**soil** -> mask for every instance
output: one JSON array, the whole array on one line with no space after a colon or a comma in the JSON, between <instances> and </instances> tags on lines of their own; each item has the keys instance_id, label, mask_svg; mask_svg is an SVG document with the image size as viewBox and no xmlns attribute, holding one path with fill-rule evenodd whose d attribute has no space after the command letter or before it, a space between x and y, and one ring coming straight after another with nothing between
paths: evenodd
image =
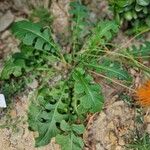
<instances>
[{"instance_id":1,"label":"soil","mask_svg":"<svg viewBox=\"0 0 150 150\"><path fill-rule=\"evenodd\" d=\"M121 87L111 86L104 83L103 82L102 87L105 98L105 104L104 108L102 112L89 117L89 120L87 125L87 129L84 135L85 145L85 150L126 150L125 145L129 143L133 135L137 130L141 132L148 131L146 132L150 133L150 113L145 115L145 110L143 110L143 117L144 119L142 124L136 122L136 117L139 115L134 107L132 107L119 98L119 92L125 92ZM19 42L14 38L9 30L9 28L14 21L19 20L26 17L30 14L32 8L42 5L50 10L54 16L53 29L56 34L56 37L60 40L63 35L66 39L69 35L69 31L66 29L69 25L69 17L70 17L68 13L69 5L68 6L70 0L59 0L61 1L54 0L51 4L46 0L42 1L38 0L35 4L35 0L27 1L29 0L2 0L0 3L0 70L2 69L3 63L6 58L7 57L18 50L17 45L18 47ZM9 111L0 118L0 125L6 125L0 128L0 150L36 150L37 148L34 147L34 140L35 134L28 130L27 118L27 114L28 106L30 102L29 98L26 93L21 95L14 98L14 102ZM108 9L106 1L99 0L93 1L85 0L84 2L89 8L93 12L90 14L90 18L93 22L99 20L99 18L112 18L111 14ZM54 138L51 143L44 147L38 149L41 150L60 150L59 146L55 142ZM114 41L116 43L120 43L120 39L125 44L130 38L126 36L121 31ZM134 76L135 83L134 87L138 86L140 82L140 76L135 70L131 70L131 72ZM5 24L2 24L1 20L5 20ZM4 110L0 109L1 114ZM29 92L32 94L32 91ZM34 87L35 85L31 85Z\"/></svg>"}]
</instances>

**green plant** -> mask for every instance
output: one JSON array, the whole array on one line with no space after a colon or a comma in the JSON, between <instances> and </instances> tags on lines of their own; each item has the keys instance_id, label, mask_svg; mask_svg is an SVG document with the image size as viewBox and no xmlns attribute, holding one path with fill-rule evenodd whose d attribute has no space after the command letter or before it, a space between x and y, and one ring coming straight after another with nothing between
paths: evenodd
<instances>
[{"instance_id":1,"label":"green plant","mask_svg":"<svg viewBox=\"0 0 150 150\"><path fill-rule=\"evenodd\" d=\"M148 0L121 0L117 1L113 0L108 0L111 8L114 13L114 16L118 23L122 25L123 23L127 22L128 24L128 30L129 28L131 29L130 32L134 33L138 33L150 27L150 16L149 18L150 12L150 1Z\"/></svg>"},{"instance_id":2,"label":"green plant","mask_svg":"<svg viewBox=\"0 0 150 150\"><path fill-rule=\"evenodd\" d=\"M82 36L82 30L86 24L82 22L87 20L85 18L86 9L81 3L75 2L71 3L72 8L71 12L73 19L72 30L72 40L70 41L71 49L71 53L64 52L61 47L53 40L51 31L48 27L44 27L37 23L33 23L26 20L14 23L12 27L12 33L21 41L20 48L20 52L13 55L11 59L6 63L1 73L1 79L8 81L13 78L17 78L26 75L36 78L39 82L39 86L34 93L32 97L30 107L29 105L28 117L29 129L39 133L35 140L35 144L37 147L47 145L53 137L56 137L56 142L61 145L62 150L79 150L83 149L84 143L82 139L82 135L85 129L85 120L88 113L93 113L100 112L102 109L104 101L100 85L94 81L94 77L95 75L103 77L111 82L117 83L121 81L120 85L129 88L125 85L131 84L132 78L131 78L125 65L116 56L122 56L125 60L130 58L129 56L120 52L114 54L111 58L106 56L112 53L107 48L111 48L108 44L109 42L118 31L118 25L113 21L100 21L86 36Z\"/></svg>"},{"instance_id":3,"label":"green plant","mask_svg":"<svg viewBox=\"0 0 150 150\"><path fill-rule=\"evenodd\" d=\"M7 103L11 103L11 101L12 97L13 97L19 93L23 92L26 87L27 89L27 85L32 82L32 79L37 78L38 78L39 75L45 77L44 73L42 74L41 75L41 70L44 71L43 69L43 65L41 68L41 64L45 64L46 60L50 59L52 60L54 59L50 57L52 56L47 56L47 54L42 52L43 51L35 51L31 46L27 46L20 44L19 49L20 47L20 52L18 52L14 54L12 54L12 57L8 60L6 60L5 66L1 74L1 79L4 80L0 83L1 87L0 90L6 97ZM48 10L42 7L34 8L29 18L30 21L36 22L40 24L39 26L50 26L51 22L52 22L52 18ZM33 72L35 68L36 70L37 71L33 74L32 75L32 70ZM46 63L45 66L50 64ZM53 73L49 71L49 74ZM13 75L14 77L12 78L11 76ZM21 77L17 77L20 76L21 74Z\"/></svg>"},{"instance_id":4,"label":"green plant","mask_svg":"<svg viewBox=\"0 0 150 150\"><path fill-rule=\"evenodd\" d=\"M148 133L146 133L142 135L138 135L134 136L134 138L132 142L127 146L128 149L137 150L149 150L150 144L150 137Z\"/></svg>"},{"instance_id":5,"label":"green plant","mask_svg":"<svg viewBox=\"0 0 150 150\"><path fill-rule=\"evenodd\" d=\"M89 33L88 26L89 28L89 23L87 19L88 17L88 13L89 15L88 9L83 5L82 5L80 1L78 2L79 1L75 1L70 3L71 10L68 12L72 15L71 22L71 29L72 37L70 42L71 42L73 49L80 50L81 47L85 36Z\"/></svg>"},{"instance_id":6,"label":"green plant","mask_svg":"<svg viewBox=\"0 0 150 150\"><path fill-rule=\"evenodd\" d=\"M8 81L2 81L0 85L1 85L0 91L5 95L7 102L8 105L11 101L11 98L15 95L21 92L22 92L26 85L27 81L25 80L27 80L23 75L21 78L15 79L11 79Z\"/></svg>"},{"instance_id":7,"label":"green plant","mask_svg":"<svg viewBox=\"0 0 150 150\"><path fill-rule=\"evenodd\" d=\"M51 22L52 22L52 18L49 11L46 9L42 7L38 7L38 8L33 9L31 14L29 18L30 20L34 22L38 22L44 26L50 26Z\"/></svg>"}]
</instances>

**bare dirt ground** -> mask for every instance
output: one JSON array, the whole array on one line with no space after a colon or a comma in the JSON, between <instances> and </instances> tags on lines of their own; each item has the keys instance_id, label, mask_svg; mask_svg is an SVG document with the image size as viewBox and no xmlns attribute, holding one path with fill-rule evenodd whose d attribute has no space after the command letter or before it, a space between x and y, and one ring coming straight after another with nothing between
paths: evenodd
<instances>
[{"instance_id":1,"label":"bare dirt ground","mask_svg":"<svg viewBox=\"0 0 150 150\"><path fill-rule=\"evenodd\" d=\"M133 134L137 130L143 131L145 130L150 133L150 114L144 116L144 124L138 124L135 120L137 115L135 108L130 106L117 96L119 95L118 90L121 87L112 87L103 83L103 89L105 97L105 106L102 112L89 117L89 121L87 127L87 129L84 135L84 139L86 144L85 150L122 150L126 149L125 146L129 141ZM34 139L35 135L28 130L27 119L27 112L29 100L26 93L14 98L14 103L9 111L0 118L0 125L5 125L4 128L0 128L0 150L36 150L37 148L34 148ZM18 42L11 34L9 30L10 25L16 20L21 19L27 16L30 12L31 7L35 7L35 2L34 0L31 1L32 5L25 5L28 0L14 0L10 1L4 0L0 2L0 67L2 69L3 61L7 56L13 52L18 51L17 46ZM67 26L69 26L69 16L67 12L69 0L52 1L51 8L49 3L45 0L44 5L49 8L55 17L53 24L54 32L58 34L58 37L65 34L66 38L68 35ZM90 16L91 20L95 21L101 17L105 18L106 17L110 16L107 6L105 1L97 0L92 2L85 0L85 4L87 4L89 8L92 12ZM40 150L59 150L59 146L53 140L50 144L42 148L38 148ZM117 42L121 40L125 42L128 41L128 37L126 37L122 34L119 34L115 42ZM135 80L135 84L139 85L139 75L136 75ZM41 0L36 2L40 6ZM4 112L0 109L0 113ZM134 71L131 72L134 73Z\"/></svg>"}]
</instances>

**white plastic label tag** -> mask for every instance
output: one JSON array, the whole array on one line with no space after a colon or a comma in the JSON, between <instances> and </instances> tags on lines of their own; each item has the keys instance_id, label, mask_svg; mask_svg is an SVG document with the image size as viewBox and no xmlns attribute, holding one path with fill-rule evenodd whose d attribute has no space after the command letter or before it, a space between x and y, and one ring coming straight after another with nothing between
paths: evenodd
<instances>
[{"instance_id":1,"label":"white plastic label tag","mask_svg":"<svg viewBox=\"0 0 150 150\"><path fill-rule=\"evenodd\" d=\"M0 108L6 108L6 103L5 98L3 94L0 94Z\"/></svg>"}]
</instances>

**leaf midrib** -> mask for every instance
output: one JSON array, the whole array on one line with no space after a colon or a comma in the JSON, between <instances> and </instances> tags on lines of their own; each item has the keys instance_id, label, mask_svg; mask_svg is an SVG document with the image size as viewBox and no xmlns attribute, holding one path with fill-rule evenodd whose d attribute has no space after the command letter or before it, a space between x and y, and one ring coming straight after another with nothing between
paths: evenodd
<instances>
[{"instance_id":1,"label":"leaf midrib","mask_svg":"<svg viewBox=\"0 0 150 150\"><path fill-rule=\"evenodd\" d=\"M34 34L39 37L46 41L48 43L55 48L55 45L53 44L43 36L40 34L36 32L34 32L34 31L27 28L20 28L26 31L31 32L33 34Z\"/></svg>"},{"instance_id":2,"label":"leaf midrib","mask_svg":"<svg viewBox=\"0 0 150 150\"><path fill-rule=\"evenodd\" d=\"M75 73L83 84L86 90L86 94L89 95L90 95L91 98L95 106L96 106L95 100L93 94L92 93L83 79L83 78L80 77L80 75L77 75L79 74L75 72Z\"/></svg>"},{"instance_id":3,"label":"leaf midrib","mask_svg":"<svg viewBox=\"0 0 150 150\"><path fill-rule=\"evenodd\" d=\"M57 109L62 99L64 90L62 90L62 93L58 101L54 110L54 112L51 120L50 123L49 127L46 134L44 136L40 141L44 141L42 140L45 139L47 136L47 132L48 134L51 129L51 127L55 121L55 117L56 115Z\"/></svg>"},{"instance_id":4,"label":"leaf midrib","mask_svg":"<svg viewBox=\"0 0 150 150\"><path fill-rule=\"evenodd\" d=\"M91 67L105 70L110 71L114 73L118 74L125 78L127 77L125 76L121 73L109 68L102 66L100 66L88 64L84 62L84 64L90 67L91 65Z\"/></svg>"}]
</instances>

